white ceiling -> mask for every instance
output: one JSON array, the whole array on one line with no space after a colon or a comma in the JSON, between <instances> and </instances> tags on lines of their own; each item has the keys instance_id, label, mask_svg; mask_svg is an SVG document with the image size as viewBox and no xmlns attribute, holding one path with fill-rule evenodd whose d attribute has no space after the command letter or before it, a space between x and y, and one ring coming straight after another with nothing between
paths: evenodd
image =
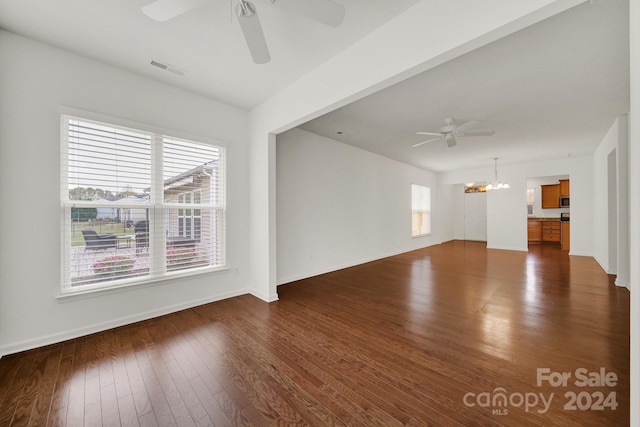
<instances>
[{"instance_id":1,"label":"white ceiling","mask_svg":"<svg viewBox=\"0 0 640 427\"><path fill-rule=\"evenodd\" d=\"M141 12L140 8L154 0L0 0L0 28L122 68L249 110L256 106L419 1L415 0L334 0L345 6L346 15L341 27L332 28L299 16L294 16L262 0L254 0L272 58L268 64L256 65L252 61L229 0L198 0L200 4L195 10L162 23L151 20ZM186 71L183 77L149 65L152 58Z\"/></svg>"},{"instance_id":2,"label":"white ceiling","mask_svg":"<svg viewBox=\"0 0 640 427\"><path fill-rule=\"evenodd\" d=\"M435 171L447 171L493 166L493 157L499 157L502 165L593 153L616 117L629 111L629 81L628 2L623 0L608 0L592 4L588 2L412 78L299 126L306 130L404 162ZM458 138L458 146L448 149L443 141L414 148L410 145L432 138L414 134L419 131L437 132L446 117L453 117L459 125L473 119L481 123L472 130L491 129L496 131L495 136Z\"/></svg>"},{"instance_id":3,"label":"white ceiling","mask_svg":"<svg viewBox=\"0 0 640 427\"><path fill-rule=\"evenodd\" d=\"M584 4L307 123L301 128L407 163L435 171L445 171L492 166L494 157L500 157L501 164L589 154L597 146L617 115L629 112L628 0L607 0ZM420 0L334 0L346 7L346 17L340 28L333 28L289 14L263 0L255 0L272 58L268 64L256 65L251 60L241 32L231 12L230 0L200 0L199 8L164 23L155 22L141 13L140 7L154 0L0 0L0 24L1 28L249 110L253 108L399 14ZM411 149L411 145L428 138L415 135L417 131L438 131L446 117L454 117L459 125L469 120L481 121L477 129L494 129L495 136L458 138L458 146L447 150L443 141ZM182 77L149 65L152 58L186 71Z\"/></svg>"}]
</instances>

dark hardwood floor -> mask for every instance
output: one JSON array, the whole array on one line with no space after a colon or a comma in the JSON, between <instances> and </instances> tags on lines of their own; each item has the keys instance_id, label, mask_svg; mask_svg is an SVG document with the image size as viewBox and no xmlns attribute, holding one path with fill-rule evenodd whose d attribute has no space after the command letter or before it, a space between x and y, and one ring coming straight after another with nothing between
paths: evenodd
<instances>
[{"instance_id":1,"label":"dark hardwood floor","mask_svg":"<svg viewBox=\"0 0 640 427\"><path fill-rule=\"evenodd\" d=\"M263 425L327 426L566 425L620 426L629 424L629 291L617 288L591 257L570 257L554 246L533 246L529 253L488 250L480 243L455 241L281 286L278 301L269 305L251 296L238 297L35 350L3 357L0 361L0 425L122 426ZM537 383L537 368L548 368L552 381L564 372L571 373L566 384ZM591 384L580 388L582 369L599 374L603 367L607 381L590 374Z\"/></svg>"}]
</instances>

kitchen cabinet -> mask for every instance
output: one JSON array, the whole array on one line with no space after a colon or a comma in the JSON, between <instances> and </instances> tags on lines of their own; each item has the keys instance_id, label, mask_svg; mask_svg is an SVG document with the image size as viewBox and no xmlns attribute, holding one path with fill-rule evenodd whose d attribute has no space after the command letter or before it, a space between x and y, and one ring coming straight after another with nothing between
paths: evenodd
<instances>
[{"instance_id":1,"label":"kitchen cabinet","mask_svg":"<svg viewBox=\"0 0 640 427\"><path fill-rule=\"evenodd\" d=\"M528 242L542 242L542 225L541 221L529 220L527 225L528 237Z\"/></svg>"},{"instance_id":2,"label":"kitchen cabinet","mask_svg":"<svg viewBox=\"0 0 640 427\"><path fill-rule=\"evenodd\" d=\"M567 251L571 250L570 249L570 222L568 221L563 221L561 224L562 231L561 236L562 234L562 250Z\"/></svg>"},{"instance_id":3,"label":"kitchen cabinet","mask_svg":"<svg viewBox=\"0 0 640 427\"><path fill-rule=\"evenodd\" d=\"M561 179L563 180L559 180L559 196L562 197L569 197L570 195L570 180L568 179Z\"/></svg>"},{"instance_id":4,"label":"kitchen cabinet","mask_svg":"<svg viewBox=\"0 0 640 427\"><path fill-rule=\"evenodd\" d=\"M529 219L527 223L527 227L528 243L540 243L561 244L562 238L562 234L561 221L554 219Z\"/></svg>"},{"instance_id":5,"label":"kitchen cabinet","mask_svg":"<svg viewBox=\"0 0 640 427\"><path fill-rule=\"evenodd\" d=\"M542 221L542 241L544 242L557 243L561 243L561 226L560 221Z\"/></svg>"},{"instance_id":6,"label":"kitchen cabinet","mask_svg":"<svg viewBox=\"0 0 640 427\"><path fill-rule=\"evenodd\" d=\"M541 205L542 209L555 208L560 208L560 184L553 184L551 185L541 185Z\"/></svg>"}]
</instances>

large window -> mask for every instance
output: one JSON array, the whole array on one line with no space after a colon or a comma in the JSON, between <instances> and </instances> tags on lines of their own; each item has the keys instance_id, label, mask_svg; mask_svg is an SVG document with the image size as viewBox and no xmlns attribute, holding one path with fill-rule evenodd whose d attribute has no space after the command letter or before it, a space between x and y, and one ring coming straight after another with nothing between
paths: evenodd
<instances>
[{"instance_id":1,"label":"large window","mask_svg":"<svg viewBox=\"0 0 640 427\"><path fill-rule=\"evenodd\" d=\"M411 190L412 204L412 236L415 237L430 234L431 232L431 211L430 188L420 185L412 184Z\"/></svg>"},{"instance_id":2,"label":"large window","mask_svg":"<svg viewBox=\"0 0 640 427\"><path fill-rule=\"evenodd\" d=\"M220 146L171 137L164 134L64 115L61 118L62 162L63 252L63 292L118 286L161 278L188 272L208 271L225 266L225 150Z\"/></svg>"}]
</instances>

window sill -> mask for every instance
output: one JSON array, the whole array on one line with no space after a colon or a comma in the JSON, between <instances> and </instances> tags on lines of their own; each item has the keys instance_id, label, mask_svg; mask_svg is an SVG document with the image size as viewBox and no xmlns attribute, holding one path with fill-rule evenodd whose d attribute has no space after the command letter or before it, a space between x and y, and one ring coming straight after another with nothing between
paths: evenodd
<instances>
[{"instance_id":1,"label":"window sill","mask_svg":"<svg viewBox=\"0 0 640 427\"><path fill-rule=\"evenodd\" d=\"M63 290L55 297L59 303L67 302L117 293L151 286L172 280L182 278L220 272L229 270L228 266L220 267L205 267L184 272L178 272L166 273L161 276L149 277L142 280L136 279L123 280L119 284L79 286L75 288L68 288Z\"/></svg>"},{"instance_id":2,"label":"window sill","mask_svg":"<svg viewBox=\"0 0 640 427\"><path fill-rule=\"evenodd\" d=\"M423 237L430 236L433 234L431 233L424 233L426 234L421 234L412 236L412 238L419 238Z\"/></svg>"}]
</instances>

